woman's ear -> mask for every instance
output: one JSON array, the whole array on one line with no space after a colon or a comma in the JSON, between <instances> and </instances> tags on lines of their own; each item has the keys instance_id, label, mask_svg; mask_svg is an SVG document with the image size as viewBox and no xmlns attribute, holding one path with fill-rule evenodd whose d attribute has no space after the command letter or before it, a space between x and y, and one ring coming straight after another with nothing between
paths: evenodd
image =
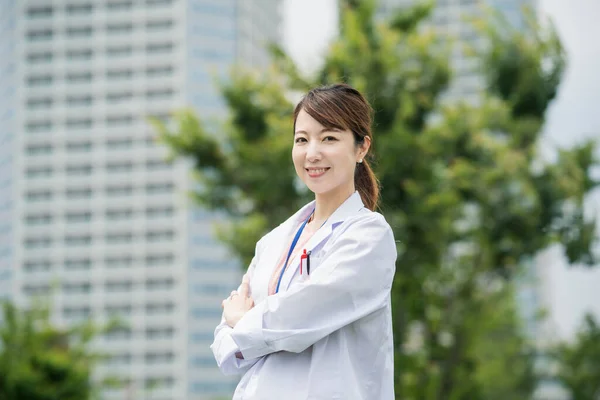
<instances>
[{"instance_id":1,"label":"woman's ear","mask_svg":"<svg viewBox=\"0 0 600 400\"><path fill-rule=\"evenodd\" d=\"M365 136L359 148L359 152L358 153L359 159L364 159L366 156L370 148L371 144L371 139L369 136Z\"/></svg>"}]
</instances>

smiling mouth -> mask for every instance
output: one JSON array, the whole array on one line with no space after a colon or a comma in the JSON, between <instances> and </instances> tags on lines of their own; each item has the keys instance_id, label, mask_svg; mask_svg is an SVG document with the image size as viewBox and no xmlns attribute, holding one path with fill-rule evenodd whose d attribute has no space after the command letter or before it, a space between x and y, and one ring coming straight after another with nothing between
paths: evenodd
<instances>
[{"instance_id":1,"label":"smiling mouth","mask_svg":"<svg viewBox=\"0 0 600 400\"><path fill-rule=\"evenodd\" d=\"M311 178L317 178L321 176L327 172L330 168L320 168L318 169L306 169L306 170L308 174Z\"/></svg>"}]
</instances>

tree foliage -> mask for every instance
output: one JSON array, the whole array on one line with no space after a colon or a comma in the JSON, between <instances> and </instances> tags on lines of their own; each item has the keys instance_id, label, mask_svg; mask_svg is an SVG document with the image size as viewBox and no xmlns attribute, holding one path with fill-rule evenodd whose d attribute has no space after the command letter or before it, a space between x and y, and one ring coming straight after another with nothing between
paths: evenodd
<instances>
[{"instance_id":1,"label":"tree foliage","mask_svg":"<svg viewBox=\"0 0 600 400\"><path fill-rule=\"evenodd\" d=\"M52 325L50 321L48 308L37 304L28 309L23 310L8 302L3 302L0 321L0 399L7 400L83 400L93 398L102 386L94 384L92 380L92 368L101 355L90 350L90 342L99 332L112 330L117 324L111 322L101 329L90 323L85 323L69 329L60 329Z\"/></svg>"},{"instance_id":2,"label":"tree foliage","mask_svg":"<svg viewBox=\"0 0 600 400\"><path fill-rule=\"evenodd\" d=\"M345 81L366 94L374 109L373 165L382 185L381 210L394 230L399 252L392 296L396 355L396 398L407 399L528 399L536 385L532 352L515 309L513 288L523 261L555 242L563 244L570 262L592 264L595 222L583 218L583 199L597 184L589 175L594 163L594 143L584 143L558 151L556 160L545 158L538 148L546 109L555 96L565 63L564 51L553 28L541 28L532 17L526 30L515 30L504 20L490 16L477 23L487 45L473 53L487 82L477 102L441 101L453 77L449 62L452 42L423 25L433 6L427 4L399 10L381 21L375 18L376 2L367 0L340 1L340 34L330 45L323 64L313 76L305 76L279 46L272 46L274 65L268 72L236 71L220 87L231 116L218 132L210 131L191 109L176 113L174 129L154 120L161 139L172 151L173 156L193 159L202 185L196 197L206 207L226 213L232 220L218 235L246 265L253 255L255 242L311 198L309 193L297 181L291 160L293 96L321 84Z\"/></svg>"},{"instance_id":3,"label":"tree foliage","mask_svg":"<svg viewBox=\"0 0 600 400\"><path fill-rule=\"evenodd\" d=\"M565 388L571 400L591 400L600 398L600 325L592 314L586 314L581 328L577 334L574 341L562 343L556 346L553 359L557 364L557 372L553 378Z\"/></svg>"}]
</instances>

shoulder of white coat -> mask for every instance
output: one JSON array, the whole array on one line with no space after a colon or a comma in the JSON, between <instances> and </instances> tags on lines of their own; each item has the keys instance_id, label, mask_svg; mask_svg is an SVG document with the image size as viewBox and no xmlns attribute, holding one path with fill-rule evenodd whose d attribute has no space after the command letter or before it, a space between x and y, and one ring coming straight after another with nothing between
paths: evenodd
<instances>
[{"instance_id":1,"label":"shoulder of white coat","mask_svg":"<svg viewBox=\"0 0 600 400\"><path fill-rule=\"evenodd\" d=\"M367 240L376 236L382 239L388 237L394 242L393 230L383 215L377 212L364 208L360 212L344 220L338 228L340 230L339 234L348 233L355 233L360 236L361 231L368 231L370 238L364 238Z\"/></svg>"}]
</instances>

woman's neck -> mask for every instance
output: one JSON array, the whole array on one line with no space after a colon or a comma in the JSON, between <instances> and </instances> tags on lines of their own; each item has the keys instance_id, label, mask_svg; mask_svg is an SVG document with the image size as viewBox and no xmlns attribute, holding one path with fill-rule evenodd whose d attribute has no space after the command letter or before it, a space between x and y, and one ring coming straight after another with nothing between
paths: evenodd
<instances>
[{"instance_id":1,"label":"woman's neck","mask_svg":"<svg viewBox=\"0 0 600 400\"><path fill-rule=\"evenodd\" d=\"M352 190L335 193L328 193L314 196L316 200L315 205L315 211L311 220L311 223L317 223L314 225L321 226L338 208L342 204L354 193L355 189L353 187Z\"/></svg>"}]
</instances>

